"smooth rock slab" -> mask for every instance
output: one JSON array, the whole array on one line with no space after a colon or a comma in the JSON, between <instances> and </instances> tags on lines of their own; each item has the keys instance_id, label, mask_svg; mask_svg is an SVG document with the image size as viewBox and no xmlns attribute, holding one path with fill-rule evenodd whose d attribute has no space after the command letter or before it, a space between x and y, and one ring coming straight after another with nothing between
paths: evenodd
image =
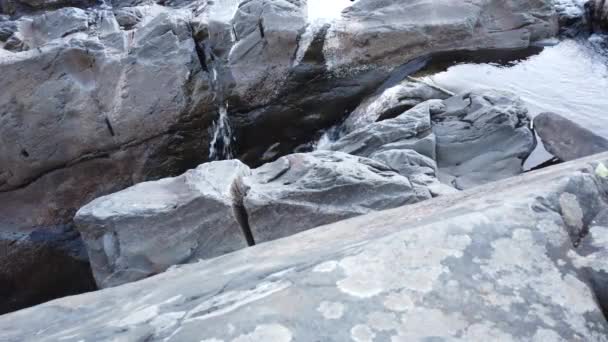
<instances>
[{"instance_id":1,"label":"smooth rock slab","mask_svg":"<svg viewBox=\"0 0 608 342\"><path fill-rule=\"evenodd\" d=\"M541 139L546 150L564 162L584 157L603 152L608 151L608 139L599 136L574 122L555 113L542 113L534 118L534 129Z\"/></svg>"},{"instance_id":2,"label":"smooth rock slab","mask_svg":"<svg viewBox=\"0 0 608 342\"><path fill-rule=\"evenodd\" d=\"M233 181L250 173L249 167L234 160L207 163L178 177L141 183L117 193L96 199L79 210L74 218L86 244L97 283L101 287L115 286L162 272L172 265L218 256L248 246L233 212L231 189Z\"/></svg>"},{"instance_id":3,"label":"smooth rock slab","mask_svg":"<svg viewBox=\"0 0 608 342\"><path fill-rule=\"evenodd\" d=\"M428 339L479 341L497 340L504 341L607 341L608 325L598 302L606 294L591 281L598 272L581 258L569 234L570 228L588 225L607 208L606 195L608 181L600 170L608 163L608 153L560 165L419 204L358 217L236 252L220 258L181 267L143 281L98 292L66 298L0 317L0 328L6 341L146 340L151 341L242 341L383 340L406 341ZM608 248L599 229L597 239L592 228L593 247L602 250ZM580 247L589 236L584 235ZM585 266L591 273L582 272Z\"/></svg>"}]
</instances>

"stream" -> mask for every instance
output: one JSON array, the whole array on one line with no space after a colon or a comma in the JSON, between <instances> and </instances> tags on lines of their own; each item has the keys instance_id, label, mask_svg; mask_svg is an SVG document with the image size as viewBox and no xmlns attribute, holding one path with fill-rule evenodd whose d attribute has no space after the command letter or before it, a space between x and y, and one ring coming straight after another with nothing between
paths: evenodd
<instances>
[{"instance_id":1,"label":"stream","mask_svg":"<svg viewBox=\"0 0 608 342\"><path fill-rule=\"evenodd\" d=\"M447 70L422 77L428 82L457 93L476 88L491 88L510 91L518 95L526 103L532 117L543 112L555 112L604 137L608 137L608 50L601 42L606 38L592 35L591 38L564 39L555 45L547 47L539 54L505 65L490 63L481 64L467 63L451 66ZM550 155L540 145L528 160L526 167L530 168L550 159Z\"/></svg>"}]
</instances>

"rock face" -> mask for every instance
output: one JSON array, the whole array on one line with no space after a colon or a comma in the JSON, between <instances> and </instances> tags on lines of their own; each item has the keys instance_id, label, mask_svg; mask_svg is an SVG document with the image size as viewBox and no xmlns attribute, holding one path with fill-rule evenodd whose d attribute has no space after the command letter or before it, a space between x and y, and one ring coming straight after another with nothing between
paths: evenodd
<instances>
[{"instance_id":1,"label":"rock face","mask_svg":"<svg viewBox=\"0 0 608 342\"><path fill-rule=\"evenodd\" d=\"M251 177L245 178L245 184L249 189L244 199L244 205L249 218L249 224L256 242L268 241L291 235L311 228L378 210L416 203L431 198L430 192L422 187L416 187L406 178L380 162L339 152L318 151L313 153L306 153L289 155L255 170Z\"/></svg>"},{"instance_id":2,"label":"rock face","mask_svg":"<svg viewBox=\"0 0 608 342\"><path fill-rule=\"evenodd\" d=\"M90 268L85 247L76 231L69 226L56 226L58 227L42 228L28 232L0 232L0 314L2 314L31 306L60 297L82 293L97 289Z\"/></svg>"},{"instance_id":3,"label":"rock face","mask_svg":"<svg viewBox=\"0 0 608 342\"><path fill-rule=\"evenodd\" d=\"M514 49L527 47L533 41L554 35L557 29L555 13L547 0L419 1L415 2L359 0L337 20L318 25L307 15L306 1L292 0L262 1L167 1L161 5L148 1L111 1L98 6L93 2L77 0L0 0L2 17L0 53L0 109L0 202L8 204L0 208L0 224L22 227L69 222L78 207L96 197L147 180L178 174L208 159L209 129L220 108L226 108L235 137L237 156L254 166L292 152L294 147L308 141L314 133L339 121L345 113L355 108L362 97L372 93L403 64L426 54L461 49Z\"/></svg>"},{"instance_id":4,"label":"rock face","mask_svg":"<svg viewBox=\"0 0 608 342\"><path fill-rule=\"evenodd\" d=\"M535 136L529 127L530 121L527 110L521 100L511 93L491 90L480 90L452 97L444 102L445 108L444 112L432 114L433 130L437 140L437 160L442 182L450 184L460 190L523 173L522 165L536 146Z\"/></svg>"},{"instance_id":5,"label":"rock face","mask_svg":"<svg viewBox=\"0 0 608 342\"><path fill-rule=\"evenodd\" d=\"M563 161L568 161L584 157L603 152L608 151L608 140L602 137L555 113L542 113L534 118L534 126L535 130L541 139L547 151Z\"/></svg>"},{"instance_id":6,"label":"rock face","mask_svg":"<svg viewBox=\"0 0 608 342\"><path fill-rule=\"evenodd\" d=\"M596 29L608 29L608 3L604 0L589 0L590 6L590 10L591 18Z\"/></svg>"},{"instance_id":7,"label":"rock face","mask_svg":"<svg viewBox=\"0 0 608 342\"><path fill-rule=\"evenodd\" d=\"M190 15L187 11L167 10L157 6L150 9L146 22L133 31L121 31L111 11L86 11L75 8L65 8L45 13L19 25L27 51L0 56L0 88L5 89L0 96L0 202L5 203L0 209L0 225L24 227L68 222L79 206L104 193L119 190L136 182L169 174L197 164L202 160L207 149L206 129L212 117L211 95L197 56L189 22Z\"/></svg>"},{"instance_id":8,"label":"rock face","mask_svg":"<svg viewBox=\"0 0 608 342\"><path fill-rule=\"evenodd\" d=\"M603 256L607 249L605 238L608 180L608 153L587 159L560 165L450 196L441 197L420 204L358 217L236 252L220 258L181 267L137 283L55 301L0 317L0 328L6 341L77 341L82 339L172 341L224 341L401 340L438 339L476 341L554 341L563 340L606 341L608 325L602 311L606 290L600 280L605 276Z\"/></svg>"},{"instance_id":9,"label":"rock face","mask_svg":"<svg viewBox=\"0 0 608 342\"><path fill-rule=\"evenodd\" d=\"M78 211L75 221L86 243L97 284L101 287L113 286L140 279L163 271L173 265L214 257L246 247L247 243L233 212L233 203L230 191L235 181L251 172L249 168L238 161L222 161L204 164L178 177L141 183L119 192L96 199Z\"/></svg>"},{"instance_id":10,"label":"rock face","mask_svg":"<svg viewBox=\"0 0 608 342\"><path fill-rule=\"evenodd\" d=\"M171 266L219 256L245 247L250 244L274 240L325 224L383 209L414 203L431 198L431 191L421 182L414 184L385 165L375 161L338 152L321 151L313 153L288 155L254 170L235 160L207 163L178 177L142 183L122 191L96 199L78 211L75 221L86 243L98 287L110 287L141 279L164 271Z\"/></svg>"}]
</instances>

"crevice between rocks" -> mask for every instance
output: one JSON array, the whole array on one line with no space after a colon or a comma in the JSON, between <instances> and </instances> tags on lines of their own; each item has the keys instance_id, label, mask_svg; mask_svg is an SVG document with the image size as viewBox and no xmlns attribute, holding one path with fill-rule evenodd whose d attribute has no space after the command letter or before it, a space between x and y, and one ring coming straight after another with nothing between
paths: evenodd
<instances>
[{"instance_id":1,"label":"crevice between rocks","mask_svg":"<svg viewBox=\"0 0 608 342\"><path fill-rule=\"evenodd\" d=\"M232 183L230 189L230 194L232 202L232 208L234 216L241 229L241 231L249 247L256 244L249 222L249 216L243 201L249 190L248 186L244 182L242 176L238 176Z\"/></svg>"}]
</instances>

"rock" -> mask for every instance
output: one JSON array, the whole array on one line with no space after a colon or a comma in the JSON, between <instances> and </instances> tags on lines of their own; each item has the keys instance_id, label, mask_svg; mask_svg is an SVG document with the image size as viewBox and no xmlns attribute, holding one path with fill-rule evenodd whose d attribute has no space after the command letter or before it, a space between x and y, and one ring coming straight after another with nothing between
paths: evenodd
<instances>
[{"instance_id":1,"label":"rock","mask_svg":"<svg viewBox=\"0 0 608 342\"><path fill-rule=\"evenodd\" d=\"M542 113L534 118L534 127L547 151L563 161L568 161L592 155L601 152L608 151L608 140L580 126L576 123L558 114L552 113Z\"/></svg>"},{"instance_id":2,"label":"rock","mask_svg":"<svg viewBox=\"0 0 608 342\"><path fill-rule=\"evenodd\" d=\"M344 133L349 133L355 130L366 126L374 122L392 118L397 116L423 102L433 99L448 99L451 95L440 89L412 79L406 79L398 84L366 98L346 119L341 128Z\"/></svg>"},{"instance_id":3,"label":"rock","mask_svg":"<svg viewBox=\"0 0 608 342\"><path fill-rule=\"evenodd\" d=\"M379 162L338 152L321 151L312 153L288 155L252 171L237 160L206 163L178 177L141 183L122 191L96 199L79 210L74 220L88 248L92 268L99 287L110 287L141 279L162 272L171 266L219 256L253 244L285 237L321 225L370 212L415 203L432 197L425 184L414 185L406 178Z\"/></svg>"},{"instance_id":4,"label":"rock","mask_svg":"<svg viewBox=\"0 0 608 342\"><path fill-rule=\"evenodd\" d=\"M528 111L521 100L511 93L491 90L481 90L455 96L444 101L445 112L432 114L433 128L437 143L436 152L441 181L458 189L465 189L482 184L514 176L523 172L522 164L536 147L535 137L529 126Z\"/></svg>"},{"instance_id":5,"label":"rock","mask_svg":"<svg viewBox=\"0 0 608 342\"><path fill-rule=\"evenodd\" d=\"M608 3L604 0L590 0L589 3L590 10L589 10L593 26L596 30L608 29Z\"/></svg>"},{"instance_id":6,"label":"rock","mask_svg":"<svg viewBox=\"0 0 608 342\"><path fill-rule=\"evenodd\" d=\"M413 150L407 149L395 149L393 150L387 150L371 154L370 158L381 162L395 170L400 174L407 177L412 183L415 189L423 193L430 192L433 197L458 192L454 188L440 183L438 179L437 166L436 161Z\"/></svg>"},{"instance_id":7,"label":"rock","mask_svg":"<svg viewBox=\"0 0 608 342\"><path fill-rule=\"evenodd\" d=\"M89 14L80 8L67 7L54 11L50 11L36 17L29 23L29 27L22 29L22 31L28 31L26 39L29 43L30 48L42 46L48 42L56 39L66 37L77 32L86 31L89 27Z\"/></svg>"},{"instance_id":8,"label":"rock","mask_svg":"<svg viewBox=\"0 0 608 342\"><path fill-rule=\"evenodd\" d=\"M17 52L26 51L28 48L26 44L24 43L24 39L22 35L18 32L14 32L7 40L2 48L8 51Z\"/></svg>"},{"instance_id":9,"label":"rock","mask_svg":"<svg viewBox=\"0 0 608 342\"><path fill-rule=\"evenodd\" d=\"M605 275L602 254L585 254L580 248L590 243L596 253L604 253L607 247L602 224L596 225L592 221L608 208L607 200L608 180L593 171L608 163L608 153L553 167L418 204L358 217L243 250L205 262L184 266L136 283L58 300L0 317L0 328L6 341L107 340L194 341L244 341L385 340L552 341L563 340L606 341L608 325L601 309L606 291L594 281ZM573 226L591 228L575 249L569 233Z\"/></svg>"},{"instance_id":10,"label":"rock","mask_svg":"<svg viewBox=\"0 0 608 342\"><path fill-rule=\"evenodd\" d=\"M401 114L395 118L373 123L349 133L327 147L332 150L345 152L351 154L368 157L375 153L388 150L401 149L412 149L419 153L432 159L435 159L435 137L432 131L431 122L431 114L443 112L443 103L439 100L433 100L421 104Z\"/></svg>"},{"instance_id":11,"label":"rock","mask_svg":"<svg viewBox=\"0 0 608 342\"><path fill-rule=\"evenodd\" d=\"M529 46L530 42L554 36L558 28L557 17L551 1L499 0L452 1L448 0L411 2L360 0L345 10L342 20L333 25L328 33L326 48L326 58L331 68L348 69L363 65L382 68L399 65L420 55L455 50L477 50L484 49L525 48Z\"/></svg>"},{"instance_id":12,"label":"rock","mask_svg":"<svg viewBox=\"0 0 608 342\"><path fill-rule=\"evenodd\" d=\"M591 0L552 0L555 7L559 17L560 26L566 27L580 23L584 22L586 18L586 7Z\"/></svg>"},{"instance_id":13,"label":"rock","mask_svg":"<svg viewBox=\"0 0 608 342\"><path fill-rule=\"evenodd\" d=\"M85 28L85 16L80 9L61 9L32 19L43 33L45 25L64 20L63 24L48 30L50 40L35 49L0 59L0 88L5 89L0 95L0 191L0 224L20 228L69 222L77 209L95 197L127 187L137 182L178 174L206 159L208 143L208 128L216 113L207 73L203 72L196 51L189 22L190 11L157 8L142 27L128 33L120 30L111 11L99 11L89 15L96 19L87 30L61 38L66 33Z\"/></svg>"},{"instance_id":14,"label":"rock","mask_svg":"<svg viewBox=\"0 0 608 342\"><path fill-rule=\"evenodd\" d=\"M250 172L249 168L240 162L234 160L207 163L178 177L141 183L119 192L96 199L79 210L74 219L86 243L97 285L103 288L141 279L164 271L170 266L218 256L248 246L233 212L233 203L231 191L234 182Z\"/></svg>"},{"instance_id":15,"label":"rock","mask_svg":"<svg viewBox=\"0 0 608 342\"><path fill-rule=\"evenodd\" d=\"M414 187L409 180L383 164L369 159L354 156L339 152L317 151L312 153L302 153L289 155L255 170L251 176L244 179L244 184L249 188L243 200L253 235L256 243L273 240L298 233L318 226L378 210L386 209L419 202L431 198L429 191L424 188Z\"/></svg>"},{"instance_id":16,"label":"rock","mask_svg":"<svg viewBox=\"0 0 608 342\"><path fill-rule=\"evenodd\" d=\"M78 234L70 226L58 226L41 228L28 232L0 232L0 314L2 314L38 304L53 299L95 290L96 286L92 276L85 248Z\"/></svg>"},{"instance_id":17,"label":"rock","mask_svg":"<svg viewBox=\"0 0 608 342\"><path fill-rule=\"evenodd\" d=\"M18 30L16 21L0 21L0 41L4 42L8 39Z\"/></svg>"},{"instance_id":18,"label":"rock","mask_svg":"<svg viewBox=\"0 0 608 342\"><path fill-rule=\"evenodd\" d=\"M141 21L144 15L141 9L137 7L124 7L114 11L114 14L119 25L123 28L128 30L131 29Z\"/></svg>"}]
</instances>

